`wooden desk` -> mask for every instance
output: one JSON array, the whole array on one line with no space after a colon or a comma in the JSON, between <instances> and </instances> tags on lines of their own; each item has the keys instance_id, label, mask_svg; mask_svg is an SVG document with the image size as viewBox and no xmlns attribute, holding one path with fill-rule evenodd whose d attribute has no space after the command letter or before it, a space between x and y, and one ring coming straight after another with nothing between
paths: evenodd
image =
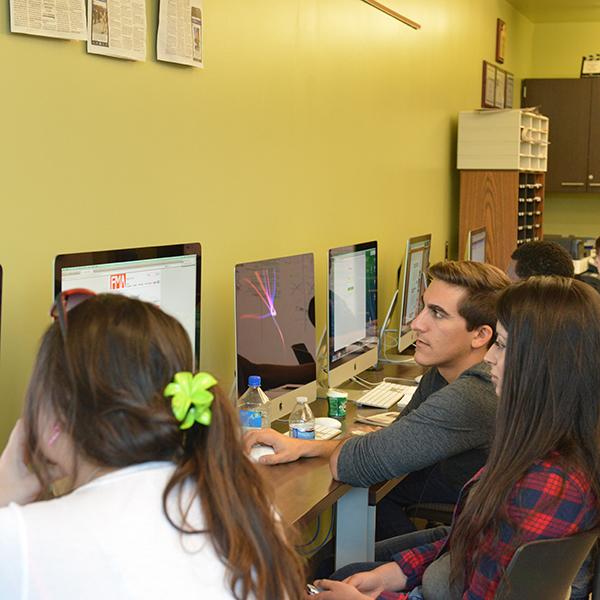
<instances>
[{"instance_id":1,"label":"wooden desk","mask_svg":"<svg viewBox=\"0 0 600 600\"><path fill-rule=\"evenodd\" d=\"M277 505L282 514L284 521L294 524L303 524L315 518L319 514L334 504L345 494L351 490L351 486L337 481L332 477L328 458L303 458L292 463L271 466L259 465L261 471L274 488Z\"/></svg>"},{"instance_id":2,"label":"wooden desk","mask_svg":"<svg viewBox=\"0 0 600 600\"><path fill-rule=\"evenodd\" d=\"M292 463L272 466L258 466L275 490L276 502L284 520L289 523L301 525L314 519L321 513L333 505L337 505L336 526L336 569L351 562L373 561L374 557L375 523L375 505L400 482L402 477L367 488L356 488L333 479L329 467L329 460L325 458L304 458ZM385 365L382 370L363 373L362 377L369 381L377 382L386 377L412 378L423 373L423 369L417 365ZM370 426L354 422L358 407L355 402L348 402L347 416L342 422L342 438L354 430L373 430ZM319 399L310 405L316 416L325 416L327 412L327 400ZM346 388L352 398L358 398L364 389L352 382ZM383 410L361 407L360 414L375 414ZM273 426L281 431L287 430L287 423L280 421Z\"/></svg>"}]
</instances>

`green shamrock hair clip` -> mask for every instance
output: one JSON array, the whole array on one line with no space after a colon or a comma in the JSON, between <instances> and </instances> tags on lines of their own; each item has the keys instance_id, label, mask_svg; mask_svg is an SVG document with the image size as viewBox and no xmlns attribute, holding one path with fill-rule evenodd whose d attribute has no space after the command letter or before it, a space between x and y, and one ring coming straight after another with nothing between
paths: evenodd
<instances>
[{"instance_id":1,"label":"green shamrock hair clip","mask_svg":"<svg viewBox=\"0 0 600 600\"><path fill-rule=\"evenodd\" d=\"M212 416L211 407L215 395L208 389L217 384L217 380L209 373L201 372L194 375L189 372L177 372L174 377L173 381L167 385L164 391L164 397L172 396L171 403L172 411L176 419L181 422L180 429L185 430L191 427L196 422L206 426L210 425Z\"/></svg>"}]
</instances>

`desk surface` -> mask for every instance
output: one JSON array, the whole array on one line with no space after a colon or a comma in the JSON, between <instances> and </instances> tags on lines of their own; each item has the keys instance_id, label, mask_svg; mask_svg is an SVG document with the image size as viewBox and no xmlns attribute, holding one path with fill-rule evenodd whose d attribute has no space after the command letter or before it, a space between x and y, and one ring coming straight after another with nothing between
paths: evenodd
<instances>
[{"instance_id":1,"label":"desk surface","mask_svg":"<svg viewBox=\"0 0 600 600\"><path fill-rule=\"evenodd\" d=\"M309 521L339 500L352 486L334 480L329 469L329 460L325 458L305 458L294 462L281 465L269 466L259 465L259 469L274 488L276 503L285 522L296 524ZM380 381L385 377L395 377L412 378L423 373L423 368L417 365L385 365L383 369L378 371L367 371L361 375L364 379L375 382ZM343 422L343 432L353 429L371 430L370 426L353 422L357 408L355 402L348 402L347 418ZM376 503L398 483L399 479L375 486L370 490L370 503ZM315 416L327 415L327 404L325 400L318 400L311 404ZM365 414L381 412L381 409L370 409L362 407L360 412Z\"/></svg>"},{"instance_id":2,"label":"desk surface","mask_svg":"<svg viewBox=\"0 0 600 600\"><path fill-rule=\"evenodd\" d=\"M298 524L312 520L319 514L332 505L349 490L351 486L334 480L329 469L329 460L325 458L304 458L294 462L281 465L268 466L260 465L259 468L267 479L275 489L276 504L285 522L289 523Z\"/></svg>"}]
</instances>

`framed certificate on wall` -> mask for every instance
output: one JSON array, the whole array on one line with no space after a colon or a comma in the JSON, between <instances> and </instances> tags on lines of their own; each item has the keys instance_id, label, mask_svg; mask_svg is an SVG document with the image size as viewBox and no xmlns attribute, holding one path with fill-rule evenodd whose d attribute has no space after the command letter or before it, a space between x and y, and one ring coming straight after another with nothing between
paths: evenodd
<instances>
[{"instance_id":1,"label":"framed certificate on wall","mask_svg":"<svg viewBox=\"0 0 600 600\"><path fill-rule=\"evenodd\" d=\"M506 76L506 72L501 69L497 68L496 71L495 96L494 108L505 108L505 94Z\"/></svg>"},{"instance_id":2,"label":"framed certificate on wall","mask_svg":"<svg viewBox=\"0 0 600 600\"><path fill-rule=\"evenodd\" d=\"M514 74L506 72L506 76L505 95L504 103L504 107L509 109L513 108L514 86Z\"/></svg>"},{"instance_id":3,"label":"framed certificate on wall","mask_svg":"<svg viewBox=\"0 0 600 600\"><path fill-rule=\"evenodd\" d=\"M483 61L482 86L482 96L481 105L485 108L491 108L495 107L496 67L492 64L486 61Z\"/></svg>"}]
</instances>

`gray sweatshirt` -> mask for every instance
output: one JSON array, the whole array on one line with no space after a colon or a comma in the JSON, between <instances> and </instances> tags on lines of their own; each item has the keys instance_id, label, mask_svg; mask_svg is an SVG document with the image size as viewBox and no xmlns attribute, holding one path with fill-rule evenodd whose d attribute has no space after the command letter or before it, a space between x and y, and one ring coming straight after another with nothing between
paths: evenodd
<instances>
[{"instance_id":1,"label":"gray sweatshirt","mask_svg":"<svg viewBox=\"0 0 600 600\"><path fill-rule=\"evenodd\" d=\"M464 372L449 385L434 367L426 373L401 418L388 427L361 437L353 437L342 446L338 461L338 477L342 481L358 487L365 487L438 464L440 474L449 484L458 489L485 463L494 428L497 399L487 365L479 363Z\"/></svg>"}]
</instances>

